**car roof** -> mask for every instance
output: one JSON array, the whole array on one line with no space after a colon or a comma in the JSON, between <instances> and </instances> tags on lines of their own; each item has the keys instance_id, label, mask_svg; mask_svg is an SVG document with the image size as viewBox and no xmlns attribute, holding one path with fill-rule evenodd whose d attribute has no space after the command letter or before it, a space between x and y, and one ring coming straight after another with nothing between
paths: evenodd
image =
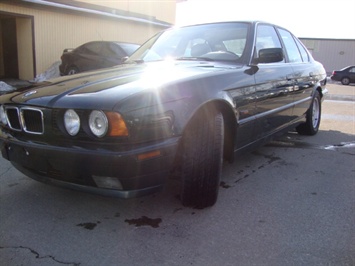
<instances>
[{"instance_id":1,"label":"car roof","mask_svg":"<svg viewBox=\"0 0 355 266\"><path fill-rule=\"evenodd\" d=\"M352 66L343 67L345 68L340 69L341 71L346 70L350 68L351 68L355 67L355 65L350 65Z\"/></svg>"},{"instance_id":2,"label":"car roof","mask_svg":"<svg viewBox=\"0 0 355 266\"><path fill-rule=\"evenodd\" d=\"M254 25L257 24L267 24L279 27L281 27L277 25L266 21L258 20L243 20L237 21L239 20L234 21L230 20L232 21L220 21L216 22L200 23L194 24L183 26L181 27L186 27L202 25L211 25L216 24L233 23L245 23Z\"/></svg>"},{"instance_id":3,"label":"car roof","mask_svg":"<svg viewBox=\"0 0 355 266\"><path fill-rule=\"evenodd\" d=\"M123 44L127 44L138 45L140 44L126 42L114 41L91 41L87 42L81 45L85 45L91 43L110 43Z\"/></svg>"}]
</instances>

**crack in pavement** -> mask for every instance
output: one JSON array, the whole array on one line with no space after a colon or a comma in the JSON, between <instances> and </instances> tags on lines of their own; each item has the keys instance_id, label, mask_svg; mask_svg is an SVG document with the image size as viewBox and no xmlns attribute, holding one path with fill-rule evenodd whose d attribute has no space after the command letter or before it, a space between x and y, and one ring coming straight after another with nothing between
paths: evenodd
<instances>
[{"instance_id":1,"label":"crack in pavement","mask_svg":"<svg viewBox=\"0 0 355 266\"><path fill-rule=\"evenodd\" d=\"M9 168L5 169L5 171L0 173L0 177L4 176L4 175L10 171L12 167L7 167Z\"/></svg>"},{"instance_id":2,"label":"crack in pavement","mask_svg":"<svg viewBox=\"0 0 355 266\"><path fill-rule=\"evenodd\" d=\"M1 247L0 245L0 250L3 249L23 249L28 250L33 254L34 254L36 259L44 259L48 258L51 259L56 262L61 264L68 265L78 266L81 264L79 263L71 262L67 262L61 261L57 259L53 256L49 255L44 256L40 256L40 254L36 251L28 247L21 246L5 247Z\"/></svg>"},{"instance_id":3,"label":"crack in pavement","mask_svg":"<svg viewBox=\"0 0 355 266\"><path fill-rule=\"evenodd\" d=\"M261 169L275 162L276 161L284 161L279 157L274 155L274 153L270 155L269 154L265 154L257 150L251 153L255 155L256 156L261 156L268 160L267 161L267 162L262 164L255 169L251 169L251 172L249 173L244 174L244 176L239 178L238 179L233 182L236 183L237 183L247 178L252 174ZM231 186L229 186L225 183L221 183L220 186L224 188L228 188ZM243 170L239 172L238 175L245 171Z\"/></svg>"}]
</instances>

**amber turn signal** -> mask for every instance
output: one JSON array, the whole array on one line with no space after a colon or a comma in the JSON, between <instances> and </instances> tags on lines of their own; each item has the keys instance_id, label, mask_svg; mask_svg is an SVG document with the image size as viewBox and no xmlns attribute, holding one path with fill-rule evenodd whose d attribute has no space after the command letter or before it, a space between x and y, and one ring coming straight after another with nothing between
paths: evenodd
<instances>
[{"instance_id":1,"label":"amber turn signal","mask_svg":"<svg viewBox=\"0 0 355 266\"><path fill-rule=\"evenodd\" d=\"M115 112L106 112L106 115L108 119L109 123L109 130L108 135L111 136L115 137L116 136L128 136L128 130L125 122L120 114Z\"/></svg>"},{"instance_id":2,"label":"amber turn signal","mask_svg":"<svg viewBox=\"0 0 355 266\"><path fill-rule=\"evenodd\" d=\"M137 156L138 160L144 160L160 156L161 154L160 150L155 150L157 151L154 151L146 153L140 154Z\"/></svg>"}]
</instances>

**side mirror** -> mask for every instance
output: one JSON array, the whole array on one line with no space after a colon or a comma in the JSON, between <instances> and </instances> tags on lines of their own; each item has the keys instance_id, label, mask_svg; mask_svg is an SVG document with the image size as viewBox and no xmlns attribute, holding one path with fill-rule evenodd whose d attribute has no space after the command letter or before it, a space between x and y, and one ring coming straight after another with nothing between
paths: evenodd
<instances>
[{"instance_id":1,"label":"side mirror","mask_svg":"<svg viewBox=\"0 0 355 266\"><path fill-rule=\"evenodd\" d=\"M280 62L284 60L284 56L282 48L268 48L266 49L261 49L259 50L259 54L257 59L257 63L273 63Z\"/></svg>"},{"instance_id":2,"label":"side mirror","mask_svg":"<svg viewBox=\"0 0 355 266\"><path fill-rule=\"evenodd\" d=\"M63 54L64 53L70 52L74 50L73 48L67 48L63 50Z\"/></svg>"},{"instance_id":3,"label":"side mirror","mask_svg":"<svg viewBox=\"0 0 355 266\"><path fill-rule=\"evenodd\" d=\"M121 58L121 63L127 62L126 61L130 58L127 56Z\"/></svg>"}]
</instances>

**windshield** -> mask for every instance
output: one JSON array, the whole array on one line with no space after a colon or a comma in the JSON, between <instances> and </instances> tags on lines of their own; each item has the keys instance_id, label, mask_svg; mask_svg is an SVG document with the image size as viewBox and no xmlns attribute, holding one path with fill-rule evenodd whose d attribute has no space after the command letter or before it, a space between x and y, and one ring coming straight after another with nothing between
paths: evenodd
<instances>
[{"instance_id":1,"label":"windshield","mask_svg":"<svg viewBox=\"0 0 355 266\"><path fill-rule=\"evenodd\" d=\"M238 61L243 55L247 37L248 27L248 23L215 23L217 24L200 25L171 29L158 34L149 40L144 44L131 56L129 61L143 62L152 61L156 61L172 59L179 60L193 60L224 61Z\"/></svg>"}]
</instances>

